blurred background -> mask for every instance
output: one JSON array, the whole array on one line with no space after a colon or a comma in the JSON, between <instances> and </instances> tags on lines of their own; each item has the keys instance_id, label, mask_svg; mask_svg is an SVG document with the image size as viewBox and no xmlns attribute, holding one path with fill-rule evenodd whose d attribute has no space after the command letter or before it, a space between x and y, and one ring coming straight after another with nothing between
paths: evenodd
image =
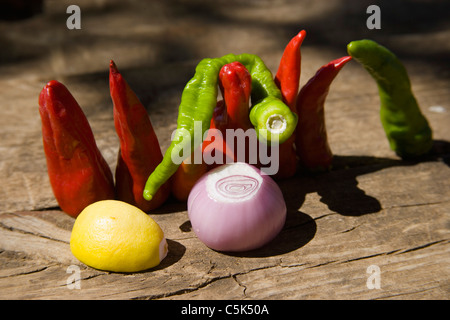
<instances>
[{"instance_id":1,"label":"blurred background","mask_svg":"<svg viewBox=\"0 0 450 320\"><path fill-rule=\"evenodd\" d=\"M1 37L0 42L3 49L0 55L2 65L32 59L59 59L63 56L77 63L83 61L86 69L92 71L101 69L103 59L112 57L123 60L123 64L140 66L187 60L244 50L267 56L276 51L301 29L307 30L308 36L305 47L315 46L344 53L347 42L360 38L369 37L384 43L406 58L425 59L429 61L442 62L449 58L449 23L450 2L443 0L387 0L383 1L361 0L221 0L214 1L198 0L97 0L72 1L50 0L0 0ZM381 30L370 30L366 27L367 7L373 4L379 6L381 13ZM77 4L81 11L81 30L67 30L66 21L70 15L66 13L67 6ZM53 64L56 72L63 74L84 72L64 63L65 71Z\"/></svg>"},{"instance_id":2,"label":"blurred background","mask_svg":"<svg viewBox=\"0 0 450 320\"><path fill-rule=\"evenodd\" d=\"M175 129L177 112L182 89L193 74L196 64L204 57L217 57L230 53L252 53L260 56L274 73L284 48L291 38L303 29L308 33L302 47L302 72L301 85L305 83L321 65L347 54L346 46L350 41L365 38L376 40L396 53L407 66L420 101L432 123L444 115L449 120L450 1L446 0L325 0L159 0L0 0L0 172L3 180L0 195L1 210L22 210L56 206L47 179L40 130L40 120L37 110L37 97L44 84L53 79L64 83L82 106L91 124L100 149L113 168L119 144L114 130L108 79L109 60L113 58L121 72L147 108L163 149L169 144L171 132ZM374 156L390 155L379 121L372 121L372 112L378 109L377 89L366 73L354 63L342 71L328 99L327 113L331 144L339 154L364 154ZM370 15L366 11L369 5L378 5L381 12L381 29L368 29L366 23ZM66 11L70 4L80 6L81 29L68 29L66 23L70 15ZM361 139L371 139L367 145L355 147L353 130L359 130ZM351 128L344 129L340 122L344 111L353 120ZM430 106L442 106L440 114L427 112ZM447 132L437 131L437 138L449 140ZM374 137L368 132L377 132Z\"/></svg>"}]
</instances>

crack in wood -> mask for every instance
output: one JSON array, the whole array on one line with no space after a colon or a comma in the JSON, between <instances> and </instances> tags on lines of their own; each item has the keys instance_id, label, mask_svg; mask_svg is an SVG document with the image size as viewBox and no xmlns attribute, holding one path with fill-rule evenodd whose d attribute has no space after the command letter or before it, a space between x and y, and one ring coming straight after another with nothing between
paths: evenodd
<instances>
[{"instance_id":1,"label":"crack in wood","mask_svg":"<svg viewBox=\"0 0 450 320\"><path fill-rule=\"evenodd\" d=\"M247 286L245 286L242 282L237 279L237 275L233 275L232 278L239 286L243 288L243 292L242 292L245 298L246 294Z\"/></svg>"},{"instance_id":2,"label":"crack in wood","mask_svg":"<svg viewBox=\"0 0 450 320\"><path fill-rule=\"evenodd\" d=\"M9 274L5 276L0 276L0 280L2 278L7 278L19 276L26 275L28 275L41 272L42 271L47 270L49 266L45 266L35 269L33 269L28 271L24 271L12 274Z\"/></svg>"},{"instance_id":3,"label":"crack in wood","mask_svg":"<svg viewBox=\"0 0 450 320\"><path fill-rule=\"evenodd\" d=\"M37 212L52 211L56 211L54 210L60 211L61 209L60 207L56 205L57 206L47 206L34 209L29 212Z\"/></svg>"},{"instance_id":4,"label":"crack in wood","mask_svg":"<svg viewBox=\"0 0 450 320\"><path fill-rule=\"evenodd\" d=\"M16 232L22 234L31 235L37 237L62 243L69 244L70 242L48 236L41 234L29 231L6 225L4 223L0 222L0 228L2 228L12 232Z\"/></svg>"},{"instance_id":5,"label":"crack in wood","mask_svg":"<svg viewBox=\"0 0 450 320\"><path fill-rule=\"evenodd\" d=\"M382 210L386 210L398 208L404 208L417 207L433 205L439 205L447 203L449 203L450 201L450 200L445 200L432 202L416 203L410 204L406 204L392 205L387 207L383 207Z\"/></svg>"},{"instance_id":6,"label":"crack in wood","mask_svg":"<svg viewBox=\"0 0 450 320\"><path fill-rule=\"evenodd\" d=\"M359 225L355 226L340 232L341 233L347 233L352 231L359 227Z\"/></svg>"},{"instance_id":7,"label":"crack in wood","mask_svg":"<svg viewBox=\"0 0 450 320\"><path fill-rule=\"evenodd\" d=\"M447 243L450 241L447 239L441 239L443 240L439 240L428 243L422 245L407 249L399 249L393 250L386 252L377 253L370 255L354 258L338 262L341 263L347 263L372 258L385 255L398 254L402 254L415 251L422 249L441 243Z\"/></svg>"},{"instance_id":8,"label":"crack in wood","mask_svg":"<svg viewBox=\"0 0 450 320\"><path fill-rule=\"evenodd\" d=\"M387 252L381 252L383 253L378 253L370 255L354 258L338 262L342 264L344 263L348 263L361 260L368 259L379 256L387 255L389 253Z\"/></svg>"},{"instance_id":9,"label":"crack in wood","mask_svg":"<svg viewBox=\"0 0 450 320\"><path fill-rule=\"evenodd\" d=\"M406 292L395 294L382 296L373 298L373 300L380 300L389 299L397 297L402 297L412 295L429 291L441 288L438 286L432 286L434 287L427 288L420 290L408 292ZM405 299L404 297L403 299Z\"/></svg>"},{"instance_id":10,"label":"crack in wood","mask_svg":"<svg viewBox=\"0 0 450 320\"><path fill-rule=\"evenodd\" d=\"M399 252L396 253L398 254L402 254L411 252L423 249L437 244L444 243L449 243L449 239L443 239L441 240L434 241L432 242L426 243L422 245L407 249L405 249Z\"/></svg>"},{"instance_id":11,"label":"crack in wood","mask_svg":"<svg viewBox=\"0 0 450 320\"><path fill-rule=\"evenodd\" d=\"M244 272L236 272L236 273L213 277L208 279L204 282L199 284L199 285L192 288L186 288L175 291L168 293L157 295L145 296L141 296L134 299L158 299L171 298L177 296L194 292L204 288L218 281L228 279L233 279L238 285L244 289L243 292L244 296L247 287L237 279L238 276L245 275L255 271L277 267L281 265L277 264L275 265L265 266L252 269L248 270Z\"/></svg>"},{"instance_id":12,"label":"crack in wood","mask_svg":"<svg viewBox=\"0 0 450 320\"><path fill-rule=\"evenodd\" d=\"M305 269L309 269L321 267L327 265L332 264L336 262L338 262L338 260L331 260L333 261L329 261L318 264L311 266L306 267Z\"/></svg>"}]
</instances>

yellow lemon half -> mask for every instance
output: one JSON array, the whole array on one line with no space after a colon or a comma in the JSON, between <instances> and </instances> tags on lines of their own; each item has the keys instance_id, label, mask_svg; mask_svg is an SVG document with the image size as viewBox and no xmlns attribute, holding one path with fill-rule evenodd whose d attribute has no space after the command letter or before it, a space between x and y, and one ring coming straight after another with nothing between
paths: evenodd
<instances>
[{"instance_id":1,"label":"yellow lemon half","mask_svg":"<svg viewBox=\"0 0 450 320\"><path fill-rule=\"evenodd\" d=\"M104 200L93 203L85 208L76 219L71 233L70 247L74 256L83 263L97 269L116 272L135 272L145 270L157 266L167 254L168 246L162 230L158 224L144 212L136 207L121 201L113 200Z\"/></svg>"}]
</instances>

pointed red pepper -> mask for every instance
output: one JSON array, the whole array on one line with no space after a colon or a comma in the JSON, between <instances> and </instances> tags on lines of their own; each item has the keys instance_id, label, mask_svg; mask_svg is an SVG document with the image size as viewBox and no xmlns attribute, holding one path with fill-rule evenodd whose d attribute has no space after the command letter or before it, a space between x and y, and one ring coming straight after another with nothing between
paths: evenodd
<instances>
[{"instance_id":1,"label":"pointed red pepper","mask_svg":"<svg viewBox=\"0 0 450 320\"><path fill-rule=\"evenodd\" d=\"M208 163L208 171L222 164L229 162L236 162L236 152L229 147L226 141L226 131L228 128L228 116L225 101L223 100L218 101L213 113L207 138L203 141L202 148L202 153L204 158L211 156L214 158L214 163Z\"/></svg>"},{"instance_id":2,"label":"pointed red pepper","mask_svg":"<svg viewBox=\"0 0 450 320\"><path fill-rule=\"evenodd\" d=\"M301 52L300 48L306 36L306 31L302 30L294 37L290 40L283 53L275 78L275 82L281 91L284 102L290 107L293 112L297 112L295 106L298 93L301 70Z\"/></svg>"},{"instance_id":3,"label":"pointed red pepper","mask_svg":"<svg viewBox=\"0 0 450 320\"><path fill-rule=\"evenodd\" d=\"M283 53L275 78L275 82L280 89L284 102L289 106L292 111L296 113L296 102L298 94L301 71L301 46L306 36L306 31L302 30L294 37L290 40ZM279 146L279 170L274 177L278 179L291 177L297 172L298 161L294 146L295 134L293 134L290 138Z\"/></svg>"},{"instance_id":4,"label":"pointed red pepper","mask_svg":"<svg viewBox=\"0 0 450 320\"><path fill-rule=\"evenodd\" d=\"M215 117L213 117L214 126L222 131L224 142L223 152L228 159L232 158L235 163L238 159L238 156L243 156L238 154L240 146L235 145L234 150L229 149L231 144L226 142L226 129L236 130L241 129L245 131L253 127L249 117L250 100L252 88L252 81L250 73L242 63L237 61L224 65L219 72L219 85L223 98L223 110L220 111L220 104L216 109ZM245 161L249 162L248 145L246 147ZM221 112L225 114L220 117Z\"/></svg>"},{"instance_id":5,"label":"pointed red pepper","mask_svg":"<svg viewBox=\"0 0 450 320\"><path fill-rule=\"evenodd\" d=\"M224 65L219 72L219 86L221 90L227 116L226 123L226 127L229 129L240 129L246 130L253 127L249 118L249 102L252 88L251 83L251 75L244 65L237 61Z\"/></svg>"},{"instance_id":6,"label":"pointed red pepper","mask_svg":"<svg viewBox=\"0 0 450 320\"><path fill-rule=\"evenodd\" d=\"M328 143L325 121L324 105L331 84L339 72L347 62L351 60L351 56L345 56L332 61L320 68L316 73L302 88L299 93L296 106L299 119L297 127L295 140L296 150L302 166L311 171L319 171L329 169L332 163L333 155Z\"/></svg>"},{"instance_id":7,"label":"pointed red pepper","mask_svg":"<svg viewBox=\"0 0 450 320\"><path fill-rule=\"evenodd\" d=\"M235 146L234 150L232 150L226 140L226 130L230 129L234 130L241 129L245 131L250 128L253 128L249 118L249 107L251 91L251 77L249 72L244 65L237 61L224 65L219 72L219 86L224 100L218 101L211 120L210 129L216 129L220 131L221 135L212 137L211 133L203 143L203 153L214 151L221 153L223 163L237 161L238 151L239 146ZM210 165L209 168L213 168L217 165ZM247 153L244 159L249 159Z\"/></svg>"},{"instance_id":8,"label":"pointed red pepper","mask_svg":"<svg viewBox=\"0 0 450 320\"><path fill-rule=\"evenodd\" d=\"M136 206L145 212L155 209L162 205L166 200L170 193L170 182L168 182L160 188L150 202L143 198L143 190L148 177L162 160L163 157L159 143L146 110L134 92L119 72L114 62L111 59L110 66L110 93L113 104L114 122L120 143L120 147L115 175L116 179L116 192L118 199Z\"/></svg>"},{"instance_id":9,"label":"pointed red pepper","mask_svg":"<svg viewBox=\"0 0 450 320\"><path fill-rule=\"evenodd\" d=\"M93 133L86 117L78 103L66 87L59 82L53 80L46 84L39 95L39 110L42 122L43 147L46 157L49 179L56 199L61 209L68 214L75 217L88 205L97 201L109 199L114 199L114 183L112 173L107 163L101 154L96 144Z\"/></svg>"}]
</instances>

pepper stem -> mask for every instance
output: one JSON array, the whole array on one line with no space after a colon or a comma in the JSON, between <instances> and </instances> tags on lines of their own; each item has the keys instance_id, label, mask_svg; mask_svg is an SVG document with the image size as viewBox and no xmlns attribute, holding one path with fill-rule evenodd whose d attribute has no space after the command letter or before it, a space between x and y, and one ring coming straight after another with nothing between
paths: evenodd
<instances>
[{"instance_id":1,"label":"pepper stem","mask_svg":"<svg viewBox=\"0 0 450 320\"><path fill-rule=\"evenodd\" d=\"M269 96L258 103L250 110L250 119L257 132L259 141L262 138L266 143L276 142L280 144L284 142L293 134L298 120L296 114L291 111L282 101L274 97Z\"/></svg>"},{"instance_id":2,"label":"pepper stem","mask_svg":"<svg viewBox=\"0 0 450 320\"><path fill-rule=\"evenodd\" d=\"M269 116L266 123L266 128L273 134L278 134L282 133L286 130L287 126L287 121L283 115L279 114L276 114Z\"/></svg>"}]
</instances>

